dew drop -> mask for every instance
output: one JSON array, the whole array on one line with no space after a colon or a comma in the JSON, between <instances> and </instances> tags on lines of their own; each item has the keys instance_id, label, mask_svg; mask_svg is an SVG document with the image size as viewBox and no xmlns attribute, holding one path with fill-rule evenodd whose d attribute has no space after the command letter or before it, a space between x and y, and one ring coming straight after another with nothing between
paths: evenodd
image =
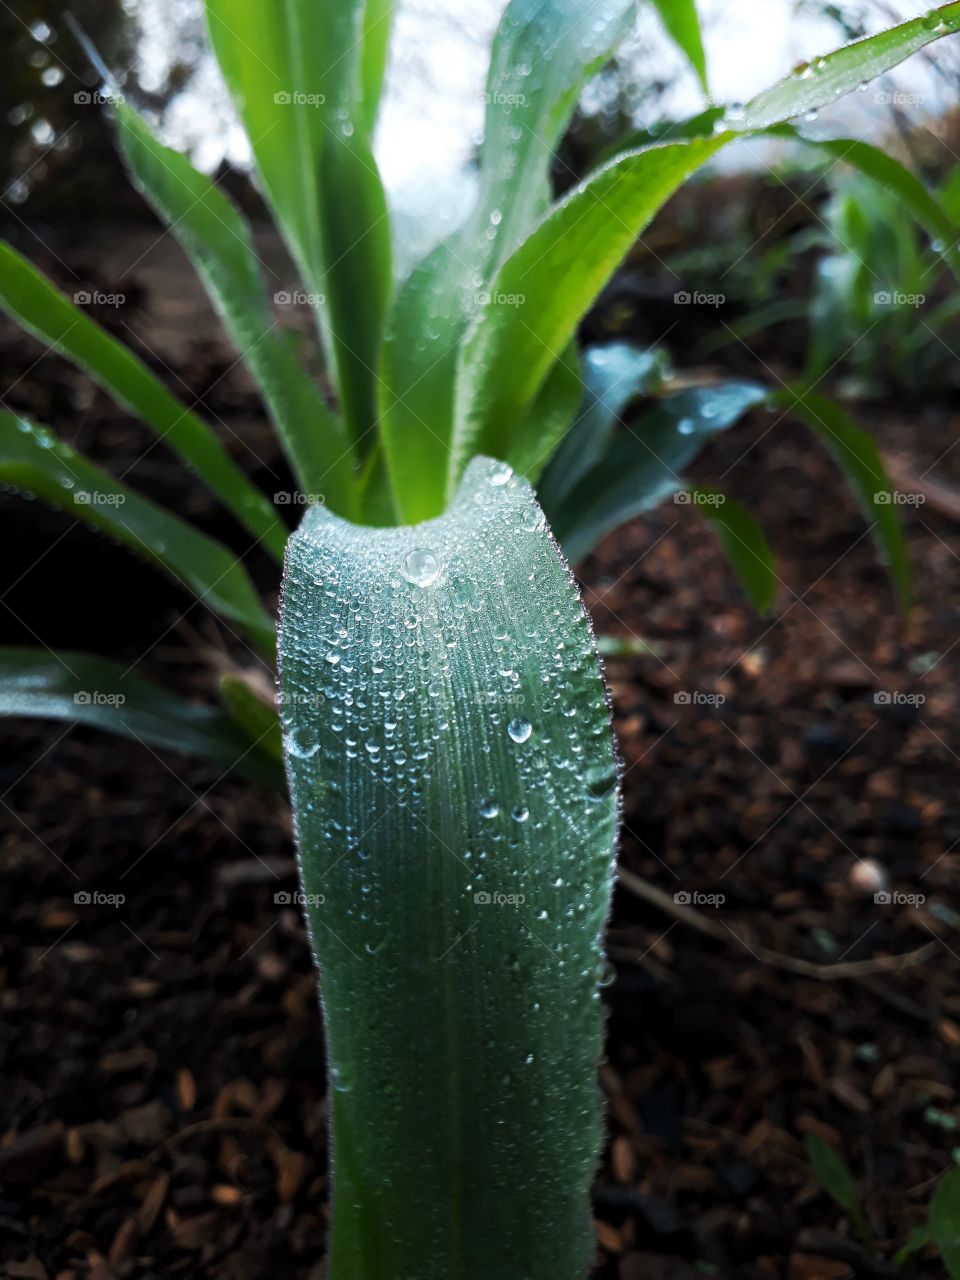
<instances>
[{"instance_id":1,"label":"dew drop","mask_svg":"<svg viewBox=\"0 0 960 1280\"><path fill-rule=\"evenodd\" d=\"M532 725L528 721L519 718L510 721L508 725L508 734L512 741L518 744L525 742L530 738L532 731Z\"/></svg>"},{"instance_id":2,"label":"dew drop","mask_svg":"<svg viewBox=\"0 0 960 1280\"><path fill-rule=\"evenodd\" d=\"M695 430L695 424L692 419L684 418L677 423L677 430L678 434L686 436L692 435Z\"/></svg>"},{"instance_id":3,"label":"dew drop","mask_svg":"<svg viewBox=\"0 0 960 1280\"><path fill-rule=\"evenodd\" d=\"M418 586L426 588L432 586L437 580L440 574L440 562L431 550L425 548L415 548L408 552L403 561L401 571L406 580Z\"/></svg>"},{"instance_id":4,"label":"dew drop","mask_svg":"<svg viewBox=\"0 0 960 1280\"><path fill-rule=\"evenodd\" d=\"M500 811L499 806L495 799L491 798L486 798L481 802L480 809L480 813L482 817L489 820L497 817Z\"/></svg>"}]
</instances>

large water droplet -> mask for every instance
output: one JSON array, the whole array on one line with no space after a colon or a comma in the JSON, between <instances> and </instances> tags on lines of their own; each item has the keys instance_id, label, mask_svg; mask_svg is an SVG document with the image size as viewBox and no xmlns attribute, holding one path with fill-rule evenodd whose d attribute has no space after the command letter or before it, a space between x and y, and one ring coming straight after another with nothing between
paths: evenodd
<instances>
[{"instance_id":1,"label":"large water droplet","mask_svg":"<svg viewBox=\"0 0 960 1280\"><path fill-rule=\"evenodd\" d=\"M512 741L519 744L525 742L530 738L532 731L532 725L528 721L518 718L510 721L508 725L508 733Z\"/></svg>"},{"instance_id":2,"label":"large water droplet","mask_svg":"<svg viewBox=\"0 0 960 1280\"><path fill-rule=\"evenodd\" d=\"M488 797L481 802L480 809L481 816L486 819L493 819L497 817L500 811L499 806L495 799Z\"/></svg>"},{"instance_id":3,"label":"large water droplet","mask_svg":"<svg viewBox=\"0 0 960 1280\"><path fill-rule=\"evenodd\" d=\"M401 570L404 578L415 585L426 588L432 586L437 580L440 574L440 562L434 553L426 548L413 548L404 558Z\"/></svg>"}]
</instances>

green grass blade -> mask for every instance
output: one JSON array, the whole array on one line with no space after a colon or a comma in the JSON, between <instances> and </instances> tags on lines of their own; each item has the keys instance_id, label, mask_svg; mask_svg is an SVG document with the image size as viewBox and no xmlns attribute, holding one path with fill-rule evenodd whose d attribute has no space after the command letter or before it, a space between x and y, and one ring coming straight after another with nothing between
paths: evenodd
<instances>
[{"instance_id":1,"label":"green grass blade","mask_svg":"<svg viewBox=\"0 0 960 1280\"><path fill-rule=\"evenodd\" d=\"M930 43L960 30L960 0L931 9L926 14L798 66L785 78L747 103L743 109L727 116L729 127L742 132L751 132L821 108L894 67Z\"/></svg>"},{"instance_id":2,"label":"green grass blade","mask_svg":"<svg viewBox=\"0 0 960 1280\"><path fill-rule=\"evenodd\" d=\"M625 343L615 342L587 349L583 357L583 399L575 422L553 453L548 467L537 484L538 498L548 511L557 508L595 464L600 461L611 439L620 414L630 401L656 383L663 368L664 357L658 349L641 351Z\"/></svg>"},{"instance_id":3,"label":"green grass blade","mask_svg":"<svg viewBox=\"0 0 960 1280\"><path fill-rule=\"evenodd\" d=\"M146 422L201 478L232 513L276 558L282 558L287 533L271 504L232 461L208 425L186 408L131 351L101 328L79 307L74 305L38 271L7 244L0 242L0 306L20 325L80 367L118 403Z\"/></svg>"},{"instance_id":4,"label":"green grass blade","mask_svg":"<svg viewBox=\"0 0 960 1280\"><path fill-rule=\"evenodd\" d=\"M696 74L705 95L710 95L702 30L695 0L653 0L667 32L688 59Z\"/></svg>"},{"instance_id":5,"label":"green grass blade","mask_svg":"<svg viewBox=\"0 0 960 1280\"><path fill-rule=\"evenodd\" d=\"M608 60L636 21L637 0L615 0L600 6L584 4L582 0L511 0L503 15L493 45L485 95L486 104L484 138L480 155L480 192L473 234L483 239L483 260L501 262L524 238L549 205L551 197L550 170L552 158L586 81Z\"/></svg>"},{"instance_id":6,"label":"green grass blade","mask_svg":"<svg viewBox=\"0 0 960 1280\"><path fill-rule=\"evenodd\" d=\"M901 609L905 611L909 607L911 594L911 569L895 491L878 448L873 438L828 397L798 388L792 388L772 396L771 402L797 414L823 439L849 483L865 515L881 557L889 569Z\"/></svg>"},{"instance_id":7,"label":"green grass blade","mask_svg":"<svg viewBox=\"0 0 960 1280\"><path fill-rule=\"evenodd\" d=\"M283 756L279 718L276 709L262 700L253 690L248 682L238 675L227 673L220 677L219 684L220 698L227 715L247 742L257 745L259 750L271 756L278 764L282 764Z\"/></svg>"},{"instance_id":8,"label":"green grass blade","mask_svg":"<svg viewBox=\"0 0 960 1280\"><path fill-rule=\"evenodd\" d=\"M246 779L277 788L284 784L279 765L237 730L229 718L218 709L189 702L127 670L122 663L79 652L0 647L0 716L54 719L90 725L154 747L201 756Z\"/></svg>"},{"instance_id":9,"label":"green grass blade","mask_svg":"<svg viewBox=\"0 0 960 1280\"><path fill-rule=\"evenodd\" d=\"M390 236L385 199L367 138L364 97L364 3L358 0L319 5L313 0L281 0L268 6L260 0L205 0L213 49L249 138L267 197L310 291L324 299L324 313L333 335L337 379L346 423L355 442L370 448L375 417L375 381L385 294L390 284Z\"/></svg>"},{"instance_id":10,"label":"green grass blade","mask_svg":"<svg viewBox=\"0 0 960 1280\"><path fill-rule=\"evenodd\" d=\"M545 502L545 509L566 556L575 563L592 550L606 533L672 496L686 495L682 475L711 436L734 425L748 410L766 399L766 389L756 384L733 382L710 388L691 389L669 397L620 432L611 435L601 457L566 495Z\"/></svg>"},{"instance_id":11,"label":"green grass blade","mask_svg":"<svg viewBox=\"0 0 960 1280\"><path fill-rule=\"evenodd\" d=\"M351 515L352 478L350 442L339 418L330 411L320 392L298 360L268 301L249 225L229 199L182 154L160 143L141 116L121 102L115 108L120 141L137 187L174 234L195 267L236 348L261 389L300 489L307 494L323 494L334 511Z\"/></svg>"},{"instance_id":12,"label":"green grass blade","mask_svg":"<svg viewBox=\"0 0 960 1280\"><path fill-rule=\"evenodd\" d=\"M930 1215L930 1231L933 1239L938 1248L951 1280L960 1279L960 1170L953 1169L940 1180L931 1202Z\"/></svg>"},{"instance_id":13,"label":"green grass blade","mask_svg":"<svg viewBox=\"0 0 960 1280\"><path fill-rule=\"evenodd\" d=\"M517 424L506 460L519 475L535 483L558 444L570 431L582 400L583 390L578 349L575 341L570 343L565 353L554 365L538 395L526 419Z\"/></svg>"},{"instance_id":14,"label":"green grass blade","mask_svg":"<svg viewBox=\"0 0 960 1280\"><path fill-rule=\"evenodd\" d=\"M469 457L477 452L506 457L516 423L526 415L555 360L573 338L580 319L636 239L667 198L728 139L728 135L655 148L621 157L561 201L501 269L491 292L494 297L519 300L510 305L491 305L483 309L461 348L454 439L448 474L448 491L452 491Z\"/></svg>"},{"instance_id":15,"label":"green grass blade","mask_svg":"<svg viewBox=\"0 0 960 1280\"><path fill-rule=\"evenodd\" d=\"M713 528L751 603L760 614L766 615L771 611L775 602L777 579L773 552L761 527L741 505L716 489L699 486L688 490L691 502Z\"/></svg>"},{"instance_id":16,"label":"green grass blade","mask_svg":"<svg viewBox=\"0 0 960 1280\"><path fill-rule=\"evenodd\" d=\"M274 628L243 566L226 547L114 479L48 431L9 413L0 412L0 481L26 491L69 512L72 516L106 533L171 574L206 605L249 637L268 656L274 650Z\"/></svg>"},{"instance_id":17,"label":"green grass blade","mask_svg":"<svg viewBox=\"0 0 960 1280\"><path fill-rule=\"evenodd\" d=\"M331 1080L333 1175L331 1274L357 1280L508 1280L579 1280L594 1252L588 1193L600 1139L595 1071L601 1046L601 1013L595 990L610 889L617 804L610 722L593 638L576 589L528 487L499 463L475 460L449 512L416 528L360 529L314 508L291 541L286 567L280 648L287 760L310 923L322 984Z\"/></svg>"},{"instance_id":18,"label":"green grass blade","mask_svg":"<svg viewBox=\"0 0 960 1280\"><path fill-rule=\"evenodd\" d=\"M395 0L366 0L363 22L363 42L361 76L362 82L363 118L368 136L372 136L376 122L388 62L389 42L394 16Z\"/></svg>"}]
</instances>

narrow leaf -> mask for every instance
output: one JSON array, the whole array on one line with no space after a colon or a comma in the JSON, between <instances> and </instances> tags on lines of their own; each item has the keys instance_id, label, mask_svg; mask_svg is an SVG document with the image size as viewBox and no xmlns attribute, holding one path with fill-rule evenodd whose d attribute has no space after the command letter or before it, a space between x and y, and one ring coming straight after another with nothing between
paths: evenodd
<instances>
[{"instance_id":1,"label":"narrow leaf","mask_svg":"<svg viewBox=\"0 0 960 1280\"><path fill-rule=\"evenodd\" d=\"M318 389L299 362L268 301L249 225L233 204L210 179L196 171L186 156L158 142L145 121L131 108L120 102L115 108L121 144L136 185L176 237L197 270L235 346L260 387L302 493L323 495L334 510L351 514L351 445L340 420L330 411Z\"/></svg>"},{"instance_id":2,"label":"narrow leaf","mask_svg":"<svg viewBox=\"0 0 960 1280\"><path fill-rule=\"evenodd\" d=\"M273 626L243 566L227 548L114 479L43 427L38 427L10 413L0 412L0 481L21 488L61 508L83 522L105 532L169 572L209 608L237 626L268 655L274 648Z\"/></svg>"},{"instance_id":3,"label":"narrow leaf","mask_svg":"<svg viewBox=\"0 0 960 1280\"><path fill-rule=\"evenodd\" d=\"M220 677L219 690L221 701L227 714L245 740L268 754L279 764L283 758L279 718L276 709L259 698L248 682L238 675L227 673Z\"/></svg>"},{"instance_id":4,"label":"narrow leaf","mask_svg":"<svg viewBox=\"0 0 960 1280\"><path fill-rule=\"evenodd\" d=\"M931 9L924 15L893 27L811 61L799 64L788 76L750 101L743 110L735 113L735 119L727 118L730 127L742 132L754 131L821 108L894 67L931 42L960 30L960 0Z\"/></svg>"},{"instance_id":5,"label":"narrow leaf","mask_svg":"<svg viewBox=\"0 0 960 1280\"><path fill-rule=\"evenodd\" d=\"M956 1280L960 1275L960 1170L953 1169L941 1179L934 1194L930 1209L930 1233L939 1250L951 1280Z\"/></svg>"},{"instance_id":6,"label":"narrow leaf","mask_svg":"<svg viewBox=\"0 0 960 1280\"><path fill-rule=\"evenodd\" d=\"M705 94L709 97L709 87L704 46L700 21L695 0L653 0L665 29L687 58L695 71Z\"/></svg>"},{"instance_id":7,"label":"narrow leaf","mask_svg":"<svg viewBox=\"0 0 960 1280\"><path fill-rule=\"evenodd\" d=\"M500 463L477 459L447 513L415 527L360 529L313 508L291 541L286 567L280 646L287 761L312 938L321 972L331 1075L333 1186L330 1274L364 1280L413 1275L421 1280L518 1275L544 1280L585 1274L594 1248L588 1192L600 1139L595 1071L601 1046L601 1014L594 989L609 898L616 819L616 773L604 690L588 619L529 487ZM516 1177L518 1143L522 1145L523 1178Z\"/></svg>"},{"instance_id":8,"label":"narrow leaf","mask_svg":"<svg viewBox=\"0 0 960 1280\"><path fill-rule=\"evenodd\" d=\"M824 1188L839 1206L852 1215L859 1213L859 1207L854 1178L848 1166L836 1149L818 1135L812 1133L807 1135L805 1140L808 1156L819 1181Z\"/></svg>"},{"instance_id":9,"label":"narrow leaf","mask_svg":"<svg viewBox=\"0 0 960 1280\"><path fill-rule=\"evenodd\" d=\"M363 56L365 37L363 0L320 5L310 0L282 0L271 6L259 0L205 0L211 43L247 133L266 194L310 291L317 295L333 334L338 387L347 424L355 442L366 448L372 447L374 391L385 291L389 286L390 237L385 199L367 136Z\"/></svg>"},{"instance_id":10,"label":"narrow leaf","mask_svg":"<svg viewBox=\"0 0 960 1280\"><path fill-rule=\"evenodd\" d=\"M759 613L768 614L772 609L775 601L777 582L773 552L761 527L741 505L716 489L698 486L688 491L692 503L713 528L750 601Z\"/></svg>"},{"instance_id":11,"label":"narrow leaf","mask_svg":"<svg viewBox=\"0 0 960 1280\"><path fill-rule=\"evenodd\" d=\"M22 648L0 648L0 716L54 719L88 724L154 747L205 757L228 771L258 783L281 788L283 775L275 762L236 730L231 720L216 708L195 704L128 671L122 663L83 653Z\"/></svg>"},{"instance_id":12,"label":"narrow leaf","mask_svg":"<svg viewBox=\"0 0 960 1280\"><path fill-rule=\"evenodd\" d=\"M683 473L713 434L733 426L748 409L764 401L768 392L757 384L732 382L712 388L691 389L669 397L610 438L602 456L558 503L544 506L567 557L574 563L582 559L606 533L670 497L685 500Z\"/></svg>"},{"instance_id":13,"label":"narrow leaf","mask_svg":"<svg viewBox=\"0 0 960 1280\"><path fill-rule=\"evenodd\" d=\"M615 342L590 348L582 355L583 398L576 421L553 453L549 465L537 484L538 498L548 511L555 509L604 454L622 411L633 398L654 385L664 369L664 355L659 349L639 350L625 343Z\"/></svg>"},{"instance_id":14,"label":"narrow leaf","mask_svg":"<svg viewBox=\"0 0 960 1280\"><path fill-rule=\"evenodd\" d=\"M911 573L908 553L900 518L895 487L890 479L878 448L872 437L830 399L796 387L772 396L772 402L797 414L824 440L847 479L864 512L880 554L889 569L901 609L909 608L911 592Z\"/></svg>"},{"instance_id":15,"label":"narrow leaf","mask_svg":"<svg viewBox=\"0 0 960 1280\"><path fill-rule=\"evenodd\" d=\"M366 0L363 22L362 73L363 119L368 137L373 135L388 62L389 44L395 9L395 0Z\"/></svg>"},{"instance_id":16,"label":"narrow leaf","mask_svg":"<svg viewBox=\"0 0 960 1280\"><path fill-rule=\"evenodd\" d=\"M287 533L271 504L232 461L207 424L180 403L163 384L128 348L111 336L8 245L0 241L0 306L27 330L80 367L121 405L138 416L203 479L234 516L277 557L282 557Z\"/></svg>"}]
</instances>

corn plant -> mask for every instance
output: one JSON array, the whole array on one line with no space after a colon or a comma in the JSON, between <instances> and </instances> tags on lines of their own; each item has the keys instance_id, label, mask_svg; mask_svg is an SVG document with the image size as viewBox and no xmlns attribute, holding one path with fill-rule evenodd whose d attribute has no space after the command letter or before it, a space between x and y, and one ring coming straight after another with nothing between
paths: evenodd
<instances>
[{"instance_id":1,"label":"corn plant","mask_svg":"<svg viewBox=\"0 0 960 1280\"><path fill-rule=\"evenodd\" d=\"M734 140L808 113L960 26L960 2L803 66L749 104L689 121L674 140L627 148L555 202L549 185L550 160L586 78L608 59L635 19L633 0L510 0L492 48L476 204L468 219L400 280L392 278L391 220L370 143L386 60L391 0L205 0L211 43L252 146L257 180L314 305L326 376L313 379L275 324L246 221L224 194L117 96L115 126L132 179L183 247L258 387L302 493L317 496L293 534L199 415L186 408L150 370L8 245L0 251L0 304L27 329L84 370L191 467L249 536L285 565L277 628L241 563L225 546L115 480L46 428L6 411L0 417L0 480L52 502L132 548L192 590L255 657L280 667L276 706L264 704L243 677L223 680L219 707L188 704L99 656L19 649L2 651L2 711L81 720L160 746L203 754L255 782L279 781L282 762L292 803L311 941L319 968L328 1048L333 1171L332 1280L542 1280L583 1276L593 1252L588 1190L602 1135L595 1072L603 1035L597 988L617 829L617 763L595 639L562 549L577 560L614 525L686 485L680 476L706 439L764 400L801 413L832 444L865 504L884 476L869 437L807 388L777 391L742 383L672 392L650 386L655 361L620 346L578 357L576 325L648 221L687 178ZM766 546L744 511L717 503L710 514L759 604L769 604L774 577ZM657 4L707 84L694 5ZM907 191L910 212L929 223L945 217L937 203L883 156L884 178ZM906 565L894 511L870 512L904 596ZM640 390L656 391L656 404L633 432L616 429L619 409ZM836 143L869 170L882 161L849 140Z\"/></svg>"}]
</instances>

